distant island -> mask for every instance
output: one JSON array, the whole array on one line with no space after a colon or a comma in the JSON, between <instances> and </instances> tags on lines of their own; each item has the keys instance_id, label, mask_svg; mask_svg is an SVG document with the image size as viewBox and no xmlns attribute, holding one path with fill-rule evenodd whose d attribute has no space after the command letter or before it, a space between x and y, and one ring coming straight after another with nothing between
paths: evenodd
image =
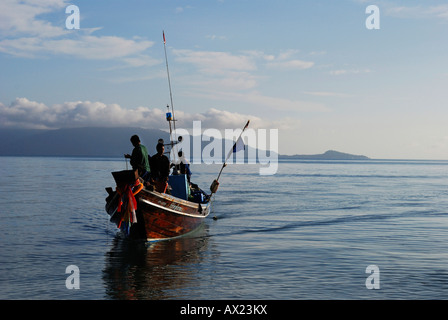
<instances>
[{"instance_id":1,"label":"distant island","mask_svg":"<svg viewBox=\"0 0 448 320\"><path fill-rule=\"evenodd\" d=\"M279 157L280 159L295 160L297 159L302 160L369 160L371 159L367 157L362 155L354 155L346 153L344 153L332 150L329 150L322 154L308 155L280 155Z\"/></svg>"}]
</instances>

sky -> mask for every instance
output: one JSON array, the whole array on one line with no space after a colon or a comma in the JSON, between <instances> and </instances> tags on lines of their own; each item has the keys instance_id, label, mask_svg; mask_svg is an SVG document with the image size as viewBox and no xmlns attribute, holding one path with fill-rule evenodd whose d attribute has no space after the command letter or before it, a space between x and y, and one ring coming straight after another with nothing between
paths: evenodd
<instances>
[{"instance_id":1,"label":"sky","mask_svg":"<svg viewBox=\"0 0 448 320\"><path fill-rule=\"evenodd\" d=\"M0 128L58 128L96 126L131 126L166 129L165 112L170 98L162 34L164 30L174 106L179 127L190 129L194 120L202 120L202 128L232 129L241 128L249 118L253 129L278 129L279 154L318 154L330 149L380 159L448 159L448 57L448 5L447 1L351 0L275 0L171 0L167 1L145 0L0 0ZM79 10L79 28L74 28L73 11L66 12L68 5L76 5ZM376 5L377 11L365 11L371 5Z\"/></svg>"}]
</instances>

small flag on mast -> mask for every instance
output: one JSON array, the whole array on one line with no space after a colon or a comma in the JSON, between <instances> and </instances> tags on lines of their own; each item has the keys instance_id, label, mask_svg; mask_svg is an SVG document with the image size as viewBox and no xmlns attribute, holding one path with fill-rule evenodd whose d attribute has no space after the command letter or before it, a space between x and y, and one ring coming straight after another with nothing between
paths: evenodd
<instances>
[{"instance_id":1,"label":"small flag on mast","mask_svg":"<svg viewBox=\"0 0 448 320\"><path fill-rule=\"evenodd\" d=\"M243 140L241 136L240 136L238 140L236 142L233 147L233 153L235 153L241 150L245 150L245 145Z\"/></svg>"},{"instance_id":2,"label":"small flag on mast","mask_svg":"<svg viewBox=\"0 0 448 320\"><path fill-rule=\"evenodd\" d=\"M232 149L230 149L227 155L227 158L225 159L229 159L232 154L242 150L246 150L243 138L240 136L236 142L234 144Z\"/></svg>"},{"instance_id":3,"label":"small flag on mast","mask_svg":"<svg viewBox=\"0 0 448 320\"><path fill-rule=\"evenodd\" d=\"M230 150L228 155L227 158L229 158L232 153L235 153L239 151L244 150L246 149L245 144L243 139L242 134L247 128L250 122L250 120L248 120L241 133L238 139L234 144L232 149Z\"/></svg>"},{"instance_id":4,"label":"small flag on mast","mask_svg":"<svg viewBox=\"0 0 448 320\"><path fill-rule=\"evenodd\" d=\"M165 35L163 30L163 38L164 44L166 44Z\"/></svg>"}]
</instances>

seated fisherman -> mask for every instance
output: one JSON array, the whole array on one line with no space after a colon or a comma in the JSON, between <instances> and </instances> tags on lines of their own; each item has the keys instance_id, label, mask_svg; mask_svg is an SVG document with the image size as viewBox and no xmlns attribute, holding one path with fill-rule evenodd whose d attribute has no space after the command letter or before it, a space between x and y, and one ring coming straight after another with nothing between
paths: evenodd
<instances>
[{"instance_id":1,"label":"seated fisherman","mask_svg":"<svg viewBox=\"0 0 448 320\"><path fill-rule=\"evenodd\" d=\"M124 157L130 159L130 163L133 169L133 170L137 170L140 177L145 180L149 180L150 176L149 155L147 149L141 142L137 135L133 135L130 140L134 148L131 155L125 153Z\"/></svg>"},{"instance_id":2,"label":"seated fisherman","mask_svg":"<svg viewBox=\"0 0 448 320\"><path fill-rule=\"evenodd\" d=\"M163 143L158 143L156 147L157 154L153 155L150 160L151 174L151 179L155 187L157 192L165 193L168 185L168 180L170 169L170 163L168 157L163 154L165 149Z\"/></svg>"}]
</instances>

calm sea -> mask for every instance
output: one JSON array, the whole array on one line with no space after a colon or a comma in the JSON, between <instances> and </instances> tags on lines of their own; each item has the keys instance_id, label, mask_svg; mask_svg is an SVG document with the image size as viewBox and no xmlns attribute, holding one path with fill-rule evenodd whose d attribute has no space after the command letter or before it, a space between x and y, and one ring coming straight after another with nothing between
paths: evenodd
<instances>
[{"instance_id":1,"label":"calm sea","mask_svg":"<svg viewBox=\"0 0 448 320\"><path fill-rule=\"evenodd\" d=\"M260 176L258 165L229 165L224 171L211 215L201 229L188 238L152 244L129 242L120 238L104 209L107 186L115 186L110 171L126 169L123 159L0 157L0 299L191 299L195 300L226 299L448 299L448 161L310 161L280 162L278 173L273 176ZM195 165L192 179L206 190L219 171L220 166ZM65 269L73 264L79 268L79 289L67 289L66 282L71 275ZM366 272L367 266L375 266Z\"/></svg>"}]
</instances>

